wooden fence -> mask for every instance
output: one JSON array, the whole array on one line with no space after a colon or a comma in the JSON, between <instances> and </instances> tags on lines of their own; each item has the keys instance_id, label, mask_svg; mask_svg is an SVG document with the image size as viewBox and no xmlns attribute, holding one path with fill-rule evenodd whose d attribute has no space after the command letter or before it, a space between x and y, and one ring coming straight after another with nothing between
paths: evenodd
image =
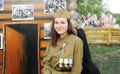
<instances>
[{"instance_id":1,"label":"wooden fence","mask_svg":"<svg viewBox=\"0 0 120 74\"><path fill-rule=\"evenodd\" d=\"M115 44L120 44L120 28L84 28L85 34L86 32L86 37L88 41L89 44L104 44L108 45Z\"/></svg>"}]
</instances>

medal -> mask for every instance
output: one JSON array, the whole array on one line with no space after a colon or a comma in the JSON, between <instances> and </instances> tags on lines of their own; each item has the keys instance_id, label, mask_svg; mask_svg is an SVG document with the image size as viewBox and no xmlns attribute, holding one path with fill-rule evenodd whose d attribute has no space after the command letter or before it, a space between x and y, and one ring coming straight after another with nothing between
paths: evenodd
<instances>
[{"instance_id":1,"label":"medal","mask_svg":"<svg viewBox=\"0 0 120 74\"><path fill-rule=\"evenodd\" d=\"M68 67L68 59L64 59L64 66L67 67Z\"/></svg>"},{"instance_id":2,"label":"medal","mask_svg":"<svg viewBox=\"0 0 120 74\"><path fill-rule=\"evenodd\" d=\"M59 67L62 67L63 59L64 58L60 58L59 61Z\"/></svg>"},{"instance_id":3,"label":"medal","mask_svg":"<svg viewBox=\"0 0 120 74\"><path fill-rule=\"evenodd\" d=\"M60 62L59 67L62 67L62 64Z\"/></svg>"},{"instance_id":4,"label":"medal","mask_svg":"<svg viewBox=\"0 0 120 74\"><path fill-rule=\"evenodd\" d=\"M60 58L59 61L59 63L63 63L63 58Z\"/></svg>"},{"instance_id":5,"label":"medal","mask_svg":"<svg viewBox=\"0 0 120 74\"><path fill-rule=\"evenodd\" d=\"M73 61L73 59L69 59L69 66L72 67Z\"/></svg>"}]
</instances>

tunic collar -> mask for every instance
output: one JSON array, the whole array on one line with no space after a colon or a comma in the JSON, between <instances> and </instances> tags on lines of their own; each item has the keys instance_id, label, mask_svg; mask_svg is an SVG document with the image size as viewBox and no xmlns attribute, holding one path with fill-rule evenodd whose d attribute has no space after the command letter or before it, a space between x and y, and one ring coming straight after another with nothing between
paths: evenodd
<instances>
[{"instance_id":1,"label":"tunic collar","mask_svg":"<svg viewBox=\"0 0 120 74\"><path fill-rule=\"evenodd\" d=\"M65 40L67 37L68 39L69 34L67 34L62 38L57 39L60 40L58 41Z\"/></svg>"}]
</instances>

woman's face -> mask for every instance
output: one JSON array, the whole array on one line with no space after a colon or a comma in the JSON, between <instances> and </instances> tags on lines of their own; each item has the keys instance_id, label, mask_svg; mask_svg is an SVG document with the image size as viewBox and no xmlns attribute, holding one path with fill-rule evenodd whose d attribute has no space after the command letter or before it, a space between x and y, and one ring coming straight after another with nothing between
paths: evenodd
<instances>
[{"instance_id":1,"label":"woman's face","mask_svg":"<svg viewBox=\"0 0 120 74\"><path fill-rule=\"evenodd\" d=\"M59 36L63 35L66 35L67 34L68 24L67 18L55 18L54 27L57 33L61 35Z\"/></svg>"}]
</instances>

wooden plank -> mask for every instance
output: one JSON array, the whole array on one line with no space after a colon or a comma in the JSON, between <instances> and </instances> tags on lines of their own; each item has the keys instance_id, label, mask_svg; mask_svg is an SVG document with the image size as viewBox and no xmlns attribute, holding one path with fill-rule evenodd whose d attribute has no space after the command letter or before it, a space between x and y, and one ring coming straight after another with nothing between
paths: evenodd
<instances>
[{"instance_id":1,"label":"wooden plank","mask_svg":"<svg viewBox=\"0 0 120 74\"><path fill-rule=\"evenodd\" d=\"M107 44L107 42L88 42L88 44Z\"/></svg>"},{"instance_id":2,"label":"wooden plank","mask_svg":"<svg viewBox=\"0 0 120 74\"><path fill-rule=\"evenodd\" d=\"M44 17L48 18L49 17L53 17L54 14L44 14L44 12L37 11L35 12L34 13L34 17L38 17L36 18L40 17ZM0 19L12 19L12 14L10 13L2 13L4 14L0 14Z\"/></svg>"},{"instance_id":3,"label":"wooden plank","mask_svg":"<svg viewBox=\"0 0 120 74\"><path fill-rule=\"evenodd\" d=\"M4 6L4 10L7 11L12 11L12 5L28 5L26 4L9 4L5 3ZM37 10L42 9L43 11L44 5L44 4L40 2L38 3L31 3L34 4L34 9Z\"/></svg>"},{"instance_id":4,"label":"wooden plank","mask_svg":"<svg viewBox=\"0 0 120 74\"><path fill-rule=\"evenodd\" d=\"M34 17L53 17L54 14L46 14L42 11L43 12L37 11L34 13Z\"/></svg>"},{"instance_id":5,"label":"wooden plank","mask_svg":"<svg viewBox=\"0 0 120 74\"><path fill-rule=\"evenodd\" d=\"M120 31L120 28L113 28L112 31Z\"/></svg>"},{"instance_id":6,"label":"wooden plank","mask_svg":"<svg viewBox=\"0 0 120 74\"><path fill-rule=\"evenodd\" d=\"M120 36L111 36L111 40L120 40Z\"/></svg>"},{"instance_id":7,"label":"wooden plank","mask_svg":"<svg viewBox=\"0 0 120 74\"><path fill-rule=\"evenodd\" d=\"M41 66L43 67L43 63L44 64L42 60L41 62Z\"/></svg>"},{"instance_id":8,"label":"wooden plank","mask_svg":"<svg viewBox=\"0 0 120 74\"><path fill-rule=\"evenodd\" d=\"M43 57L45 53L45 50L40 50L40 57Z\"/></svg>"},{"instance_id":9,"label":"wooden plank","mask_svg":"<svg viewBox=\"0 0 120 74\"><path fill-rule=\"evenodd\" d=\"M102 37L87 37L87 40L106 40L108 38Z\"/></svg>"},{"instance_id":10,"label":"wooden plank","mask_svg":"<svg viewBox=\"0 0 120 74\"><path fill-rule=\"evenodd\" d=\"M97 35L95 36L102 35L108 35L110 33L106 31L107 32L86 32L86 35Z\"/></svg>"},{"instance_id":11,"label":"wooden plank","mask_svg":"<svg viewBox=\"0 0 120 74\"><path fill-rule=\"evenodd\" d=\"M120 31L112 31L111 34L113 35L120 36Z\"/></svg>"},{"instance_id":12,"label":"wooden plank","mask_svg":"<svg viewBox=\"0 0 120 74\"><path fill-rule=\"evenodd\" d=\"M6 24L23 24L27 23L25 24L31 23L32 24L36 24L36 23L40 25L40 27L44 27L44 23L47 23L52 21L50 20L34 20L28 21L30 20L26 21L28 20L24 21L6 21L0 22L0 29L3 29L3 26Z\"/></svg>"},{"instance_id":13,"label":"wooden plank","mask_svg":"<svg viewBox=\"0 0 120 74\"><path fill-rule=\"evenodd\" d=\"M44 36L44 30L41 30L40 38L42 38L43 40Z\"/></svg>"},{"instance_id":14,"label":"wooden plank","mask_svg":"<svg viewBox=\"0 0 120 74\"><path fill-rule=\"evenodd\" d=\"M3 19L12 18L12 15L10 14L4 13L6 14L0 14L0 19Z\"/></svg>"},{"instance_id":15,"label":"wooden plank","mask_svg":"<svg viewBox=\"0 0 120 74\"><path fill-rule=\"evenodd\" d=\"M40 46L40 48L46 48L48 44L49 41L41 41Z\"/></svg>"},{"instance_id":16,"label":"wooden plank","mask_svg":"<svg viewBox=\"0 0 120 74\"><path fill-rule=\"evenodd\" d=\"M102 30L107 30L111 28L104 28L100 27L102 28L82 28L86 31L87 30L97 30L95 31L99 30L97 31Z\"/></svg>"},{"instance_id":17,"label":"wooden plank","mask_svg":"<svg viewBox=\"0 0 120 74\"><path fill-rule=\"evenodd\" d=\"M110 44L118 44L119 46L120 42L120 41L118 42L113 42Z\"/></svg>"},{"instance_id":18,"label":"wooden plank","mask_svg":"<svg viewBox=\"0 0 120 74\"><path fill-rule=\"evenodd\" d=\"M43 60L42 59L45 53L45 50L40 50L40 58L41 56L40 66L43 67Z\"/></svg>"}]
</instances>

